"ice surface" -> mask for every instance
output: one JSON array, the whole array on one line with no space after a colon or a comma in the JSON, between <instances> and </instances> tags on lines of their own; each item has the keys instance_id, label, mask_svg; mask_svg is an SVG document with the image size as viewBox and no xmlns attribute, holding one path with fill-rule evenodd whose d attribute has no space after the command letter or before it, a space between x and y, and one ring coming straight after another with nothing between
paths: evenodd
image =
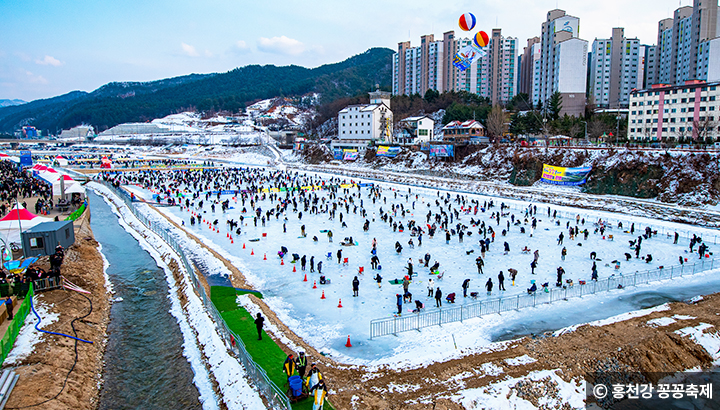
<instances>
[{"instance_id":1,"label":"ice surface","mask_svg":"<svg viewBox=\"0 0 720 410\"><path fill-rule=\"evenodd\" d=\"M397 365L425 363L486 346L499 337L529 333L527 322L544 323L553 328L604 318L643 306L638 300L648 293L701 283L702 278L692 277L585 297L555 304L468 320L393 337L368 340L370 319L390 317L397 311L395 294L402 293L402 286L389 284L390 279L403 279L408 260L412 259L416 274L408 290L425 304L425 310L436 310L434 299L427 296L427 280L433 277L443 293L443 306L448 306L444 296L453 291L457 296L455 306L476 301L470 297L463 298L461 284L467 278L471 279L469 292L479 292L478 299L524 295L532 280L554 286L557 266L563 266L566 272L563 280L572 279L577 287L580 280L589 281L592 262L589 252L596 251L599 278L676 265L680 256L694 263L698 256L686 253L688 239L683 239L675 246L672 237L660 235L644 240L641 256L653 253L651 264L636 258L627 241L635 239L650 220L625 215L553 206L573 218L547 217L547 206L537 204L538 227L530 238L530 225L524 222L525 202L467 194L468 199L478 199L481 204L494 200L494 208L460 213L459 221L472 232L461 244L455 234L447 245L444 232L440 228L433 239L424 233L422 245L405 230L402 234L380 220L380 207L406 226L411 219L425 229L427 212L432 210L431 224L441 205L446 212L449 206L460 208L453 192L450 204L443 201L447 192L421 188L403 186L396 184L382 184L384 198L374 204L368 197L368 188L351 189L347 193L358 207L338 208L338 215L331 221L327 213L315 214L303 212L302 220L290 207L287 214L254 225L249 200L244 204L249 212L241 213L243 202L232 195L221 195L220 202L229 198L231 209L224 214L218 204L213 214L206 199L204 209L192 209L207 221L218 220L219 232L211 231L205 222L190 226L190 211L174 207L160 208L163 212L239 267L250 283L264 294L266 302L290 328L319 350L345 362ZM484 222L497 232L485 259L484 274L478 274L474 259L480 255L478 228L471 226L470 218ZM499 211L501 201L511 207L510 211L527 231L520 234L520 226L511 225L505 238L501 233L511 216L503 216L499 225L489 217ZM383 281L380 289L372 278L378 272L370 269L370 244L374 237L377 241ZM431 255L430 265L437 260L445 277L440 281L419 263L426 252ZM319 285L319 273L308 272L310 256L323 263L323 274L332 281L330 285ZM569 240L566 225L590 230L588 239ZM226 219L239 219L241 214L245 217L240 236L227 230ZM529 273L533 255L520 252L525 246L541 254L535 276ZM307 256L308 266L306 272L290 261L293 253ZM614 221L602 237L593 224L599 219ZM619 218L636 222L634 234L626 233L627 223L620 230L616 222ZM684 234L689 230L686 225L658 222L666 230L677 229ZM365 218L359 214L361 200L371 224L368 233L361 228ZM266 197L257 204L264 212L277 204ZM359 297L353 297L351 283L356 274L360 281ZM131 185L136 195L150 199L153 192ZM498 291L498 273L503 270L507 291ZM359 246L340 246L339 241L351 235ZM519 270L515 286L510 282L508 267ZM277 254L281 246L288 247L289 255L281 262ZM349 264L337 263L336 253L340 248ZM484 286L489 277L495 286L488 296ZM398 255L392 247L396 241L403 245L403 252ZM417 357L417 342L421 342L427 351ZM404 218L401 210L392 213L392 205L402 206L407 211ZM403 306L403 315L411 314L414 304ZM322 231L330 229L335 235L332 243ZM352 350L343 347L349 334L353 344ZM306 225L307 237L300 238L300 225ZM565 236L563 245L556 244L561 230ZM504 256L503 244L507 240L511 251ZM569 254L563 262L560 252L564 246ZM314 191L327 201L328 191ZM287 232L283 232L283 218L288 217ZM348 227L341 227L340 212ZM459 220L454 218L449 228L454 228ZM616 270L614 260L620 260L620 268ZM407 244L410 239L415 243L414 249ZM365 274L358 274L359 266L364 268ZM625 261L625 251L633 256Z\"/></svg>"}]
</instances>

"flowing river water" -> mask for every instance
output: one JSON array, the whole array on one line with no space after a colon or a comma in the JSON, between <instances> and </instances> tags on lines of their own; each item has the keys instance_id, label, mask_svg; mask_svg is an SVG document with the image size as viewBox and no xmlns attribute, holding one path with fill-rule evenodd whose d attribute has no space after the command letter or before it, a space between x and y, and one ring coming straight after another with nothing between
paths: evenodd
<instances>
[{"instance_id":1,"label":"flowing river water","mask_svg":"<svg viewBox=\"0 0 720 410\"><path fill-rule=\"evenodd\" d=\"M168 286L163 269L159 268L155 261L119 223L117 217L101 197L89 191L89 203L92 210L91 226L97 241L102 244L102 251L110 264L107 272L116 295L110 313L109 333L103 373L104 384L100 396L100 409L201 409L198 391L193 382L194 375L190 365L182 353L183 338L175 318L169 313Z\"/></svg>"}]
</instances>

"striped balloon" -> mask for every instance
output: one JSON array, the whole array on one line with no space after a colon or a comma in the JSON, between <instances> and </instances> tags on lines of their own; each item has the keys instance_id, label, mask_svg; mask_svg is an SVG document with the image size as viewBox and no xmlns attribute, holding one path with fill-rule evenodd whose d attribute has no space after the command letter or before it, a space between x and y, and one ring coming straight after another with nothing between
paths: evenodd
<instances>
[{"instance_id":1,"label":"striped balloon","mask_svg":"<svg viewBox=\"0 0 720 410\"><path fill-rule=\"evenodd\" d=\"M476 23L476 19L474 15L471 13L466 13L462 15L461 16L459 20L459 26L462 30L466 31L470 31L474 28Z\"/></svg>"},{"instance_id":2,"label":"striped balloon","mask_svg":"<svg viewBox=\"0 0 720 410\"><path fill-rule=\"evenodd\" d=\"M481 48L487 46L489 42L489 38L486 32L482 31L479 31L474 37L473 41L475 45Z\"/></svg>"}]
</instances>

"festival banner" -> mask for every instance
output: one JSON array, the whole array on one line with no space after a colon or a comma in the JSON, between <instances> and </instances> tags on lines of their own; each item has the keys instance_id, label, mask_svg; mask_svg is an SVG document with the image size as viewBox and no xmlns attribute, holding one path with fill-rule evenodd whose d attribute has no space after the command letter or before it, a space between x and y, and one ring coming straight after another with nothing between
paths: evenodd
<instances>
[{"instance_id":1,"label":"festival banner","mask_svg":"<svg viewBox=\"0 0 720 410\"><path fill-rule=\"evenodd\" d=\"M343 160L348 161L355 161L359 157L359 153L357 152L349 152L347 151L344 153Z\"/></svg>"},{"instance_id":2,"label":"festival banner","mask_svg":"<svg viewBox=\"0 0 720 410\"><path fill-rule=\"evenodd\" d=\"M487 52L473 44L471 44L460 49L453 59L453 63L460 71L464 71L470 67L476 61L487 54Z\"/></svg>"},{"instance_id":3,"label":"festival banner","mask_svg":"<svg viewBox=\"0 0 720 410\"><path fill-rule=\"evenodd\" d=\"M343 150L339 149L334 149L333 152L333 156L335 160L342 160L343 158Z\"/></svg>"},{"instance_id":4,"label":"festival banner","mask_svg":"<svg viewBox=\"0 0 720 410\"><path fill-rule=\"evenodd\" d=\"M559 185L581 185L586 183L586 178L592 168L588 167L569 168L556 166L552 166L547 164L543 164L542 182Z\"/></svg>"},{"instance_id":5,"label":"festival banner","mask_svg":"<svg viewBox=\"0 0 720 410\"><path fill-rule=\"evenodd\" d=\"M401 150L401 148L400 147L396 147L384 146L380 145L382 146L379 146L377 151L376 156L383 157L388 157L393 158L399 154Z\"/></svg>"},{"instance_id":6,"label":"festival banner","mask_svg":"<svg viewBox=\"0 0 720 410\"><path fill-rule=\"evenodd\" d=\"M429 157L454 157L454 145L430 145L430 150Z\"/></svg>"}]
</instances>

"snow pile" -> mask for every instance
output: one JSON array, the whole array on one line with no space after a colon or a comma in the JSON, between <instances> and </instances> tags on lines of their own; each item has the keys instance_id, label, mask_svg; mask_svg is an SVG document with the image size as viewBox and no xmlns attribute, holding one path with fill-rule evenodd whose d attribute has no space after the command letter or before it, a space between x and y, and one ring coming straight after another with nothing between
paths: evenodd
<instances>
[{"instance_id":1,"label":"snow pile","mask_svg":"<svg viewBox=\"0 0 720 410\"><path fill-rule=\"evenodd\" d=\"M701 323L697 326L680 329L674 332L682 336L688 336L696 343L702 346L712 358L715 366L720 365L720 334L713 325L705 323Z\"/></svg>"},{"instance_id":2,"label":"snow pile","mask_svg":"<svg viewBox=\"0 0 720 410\"><path fill-rule=\"evenodd\" d=\"M461 405L466 409L488 409L505 410L548 408L560 408L585 409L585 389L583 381L566 382L558 375L559 369L551 370L534 371L523 377L517 378L508 378L480 388L460 390L457 394L446 397Z\"/></svg>"},{"instance_id":3,"label":"snow pile","mask_svg":"<svg viewBox=\"0 0 720 410\"><path fill-rule=\"evenodd\" d=\"M32 312L29 312L24 325L21 329L15 342L14 346L3 363L4 366L13 365L18 365L33 352L36 344L40 342L40 338L42 333L35 329L35 324L38 323L37 318ZM58 321L59 317L59 313L51 312L51 306L42 302L38 303L38 299L36 295L33 299L33 304L36 311L42 319L38 327L45 330L49 325Z\"/></svg>"},{"instance_id":4,"label":"snow pile","mask_svg":"<svg viewBox=\"0 0 720 410\"><path fill-rule=\"evenodd\" d=\"M119 222L157 262L158 266L165 270L169 288L169 296L172 305L171 313L177 320L184 339L183 352L195 372L194 382L198 389L203 407L207 409L219 408L218 401L210 380L209 368L228 408L260 408L264 406L261 398L248 382L246 373L239 361L230 355L212 320L208 315L202 302L194 292L188 274L181 267L183 286L178 286L168 265L164 260L163 254L179 260L174 251L151 231L139 222L122 201L115 199L115 195L103 186L93 183L89 186L101 195L120 218ZM181 306L177 293L182 291L187 301L185 306ZM153 246L147 241L152 238Z\"/></svg>"}]
</instances>

